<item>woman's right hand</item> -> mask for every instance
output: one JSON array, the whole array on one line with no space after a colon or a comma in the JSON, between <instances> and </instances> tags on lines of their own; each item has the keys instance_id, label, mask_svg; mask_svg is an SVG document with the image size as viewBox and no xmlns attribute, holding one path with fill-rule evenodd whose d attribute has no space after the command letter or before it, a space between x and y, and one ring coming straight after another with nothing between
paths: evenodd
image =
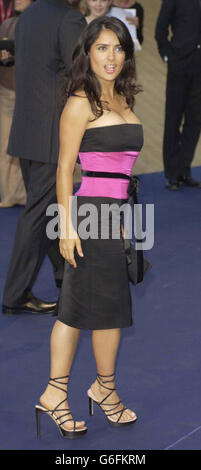
<instances>
[{"instance_id":1,"label":"woman's right hand","mask_svg":"<svg viewBox=\"0 0 201 470\"><path fill-rule=\"evenodd\" d=\"M79 239L78 235L74 238L68 239L70 238L65 239L61 239L59 244L60 250L60 252L64 259L67 261L75 268L77 267L76 260L75 262L74 252L75 248L76 248L78 255L82 257L84 256L82 250L80 238Z\"/></svg>"}]
</instances>

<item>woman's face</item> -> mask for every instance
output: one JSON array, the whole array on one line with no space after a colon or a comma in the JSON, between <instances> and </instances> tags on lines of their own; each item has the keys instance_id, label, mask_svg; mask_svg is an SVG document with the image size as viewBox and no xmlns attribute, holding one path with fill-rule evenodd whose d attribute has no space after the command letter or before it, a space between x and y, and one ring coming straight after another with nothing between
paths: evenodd
<instances>
[{"instance_id":1,"label":"woman's face","mask_svg":"<svg viewBox=\"0 0 201 470\"><path fill-rule=\"evenodd\" d=\"M122 47L116 34L111 30L107 29L103 29L98 37L91 47L89 53L90 62L92 70L99 80L105 80L110 81L115 80L120 73L123 67L125 58L125 53Z\"/></svg>"},{"instance_id":2,"label":"woman's face","mask_svg":"<svg viewBox=\"0 0 201 470\"><path fill-rule=\"evenodd\" d=\"M32 0L14 0L14 7L15 11L22 12L32 3Z\"/></svg>"},{"instance_id":3,"label":"woman's face","mask_svg":"<svg viewBox=\"0 0 201 470\"><path fill-rule=\"evenodd\" d=\"M106 15L107 12L111 3L111 0L87 0L87 5L89 9L90 13L94 18L104 15Z\"/></svg>"}]
</instances>

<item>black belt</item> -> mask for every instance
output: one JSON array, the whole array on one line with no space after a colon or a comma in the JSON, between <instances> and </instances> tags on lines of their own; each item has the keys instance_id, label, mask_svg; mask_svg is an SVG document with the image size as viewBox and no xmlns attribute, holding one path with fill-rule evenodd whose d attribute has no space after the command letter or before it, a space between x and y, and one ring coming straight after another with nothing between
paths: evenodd
<instances>
[{"instance_id":1,"label":"black belt","mask_svg":"<svg viewBox=\"0 0 201 470\"><path fill-rule=\"evenodd\" d=\"M126 179L130 181L129 183L128 190L128 195L133 198L134 203L137 204L137 199L136 192L138 192L139 188L139 180L137 176L133 175L130 176L122 173L104 172L94 171L82 170L82 176L93 177L112 178L117 178Z\"/></svg>"},{"instance_id":2,"label":"black belt","mask_svg":"<svg viewBox=\"0 0 201 470\"><path fill-rule=\"evenodd\" d=\"M82 170L82 175L85 176L95 177L118 178L126 179L130 180L130 176L126 175L127 174L118 173L106 172L92 171Z\"/></svg>"}]
</instances>

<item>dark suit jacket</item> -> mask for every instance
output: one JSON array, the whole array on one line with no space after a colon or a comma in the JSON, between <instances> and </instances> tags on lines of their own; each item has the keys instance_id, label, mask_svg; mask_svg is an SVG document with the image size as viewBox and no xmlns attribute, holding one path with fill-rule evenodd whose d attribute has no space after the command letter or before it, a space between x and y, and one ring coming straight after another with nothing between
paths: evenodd
<instances>
[{"instance_id":1,"label":"dark suit jacket","mask_svg":"<svg viewBox=\"0 0 201 470\"><path fill-rule=\"evenodd\" d=\"M71 54L78 37L86 24L84 17L70 6L66 0L38 0L26 9L20 17L16 27L15 60L16 100L14 114L8 146L8 154L22 158L42 162L57 163L59 147L59 118L58 97L61 84L61 73L64 67L69 68L71 61Z\"/></svg>"},{"instance_id":2,"label":"dark suit jacket","mask_svg":"<svg viewBox=\"0 0 201 470\"><path fill-rule=\"evenodd\" d=\"M200 40L200 33L201 11L200 0L163 0L156 26L155 36L161 57L168 56L168 62L176 63L180 62L184 64L189 65L192 54ZM171 27L172 35L170 41L168 37L169 27Z\"/></svg>"}]
</instances>

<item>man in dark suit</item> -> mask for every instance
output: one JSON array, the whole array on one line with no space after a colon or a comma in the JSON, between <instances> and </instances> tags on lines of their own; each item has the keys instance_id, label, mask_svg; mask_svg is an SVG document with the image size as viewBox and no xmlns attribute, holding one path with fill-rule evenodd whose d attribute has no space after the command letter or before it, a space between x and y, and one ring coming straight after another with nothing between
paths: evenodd
<instances>
[{"instance_id":1,"label":"man in dark suit","mask_svg":"<svg viewBox=\"0 0 201 470\"><path fill-rule=\"evenodd\" d=\"M168 66L166 97L165 128L164 130L163 151L165 175L167 179L166 187L171 190L178 190L180 185L184 185L197 188L201 188L201 183L194 180L191 176L190 168L199 138L201 129L201 0L163 0L156 26L156 31L155 36L161 56ZM169 26L171 27L172 36L169 40Z\"/></svg>"},{"instance_id":2,"label":"man in dark suit","mask_svg":"<svg viewBox=\"0 0 201 470\"><path fill-rule=\"evenodd\" d=\"M63 259L60 254L58 240L54 242L49 239L46 234L46 225L49 220L46 216L46 210L49 205L56 202L56 172L59 147L59 113L58 100L61 83L61 74L64 69L68 69L71 63L71 54L77 40L86 23L84 17L65 0L37 0L21 15L16 28L15 61L16 101L8 148L8 153L20 158L22 171L27 191L27 204L19 217L11 259L6 281L3 298L3 313L19 313L25 311L48 313L54 310L55 302L44 302L34 296L31 291L45 256L48 253L53 263L56 275L60 276L63 269Z\"/></svg>"}]
</instances>

